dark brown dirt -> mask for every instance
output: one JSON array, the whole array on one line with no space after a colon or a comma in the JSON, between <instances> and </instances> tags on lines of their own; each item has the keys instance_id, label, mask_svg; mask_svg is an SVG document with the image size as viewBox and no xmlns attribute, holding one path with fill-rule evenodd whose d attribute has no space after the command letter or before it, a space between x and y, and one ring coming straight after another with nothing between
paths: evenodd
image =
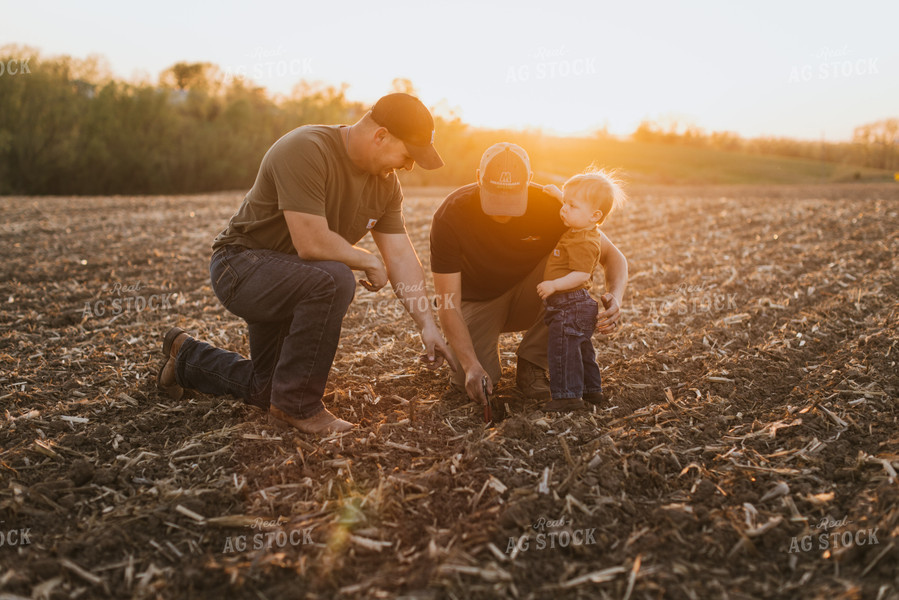
<instances>
[{"instance_id":1,"label":"dark brown dirt","mask_svg":"<svg viewBox=\"0 0 899 600\"><path fill-rule=\"evenodd\" d=\"M0 282L0 596L39 598L354 598L899 598L899 436L897 426L899 184L791 187L655 187L630 190L633 200L605 229L630 260L624 324L615 336L595 338L608 398L599 409L552 418L516 394L513 386L515 335L503 339L505 371L499 390L512 414L496 427L486 428L473 404L447 391L447 374L420 368L418 334L389 292L359 292L348 316L325 404L358 427L343 437L319 440L270 423L264 413L232 399L193 394L177 403L158 393L153 385L164 331L176 324L217 345L247 352L245 324L218 305L208 282L209 244L239 203L240 194L175 197L0 198L2 262ZM427 228L441 191L410 190L406 215L413 242L427 264Z\"/></svg>"}]
</instances>

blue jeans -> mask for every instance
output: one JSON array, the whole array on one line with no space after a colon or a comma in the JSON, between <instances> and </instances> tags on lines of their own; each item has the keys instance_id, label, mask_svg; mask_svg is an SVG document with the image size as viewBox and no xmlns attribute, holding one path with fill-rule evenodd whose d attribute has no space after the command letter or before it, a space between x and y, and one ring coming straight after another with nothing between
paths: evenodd
<instances>
[{"instance_id":1,"label":"blue jeans","mask_svg":"<svg viewBox=\"0 0 899 600\"><path fill-rule=\"evenodd\" d=\"M598 310L598 304L585 289L570 292L558 293L546 298L546 310L544 318L549 330L548 352L551 395L553 399L580 398L585 394L602 392L600 371L596 361L591 338L596 326Z\"/></svg>"},{"instance_id":2,"label":"blue jeans","mask_svg":"<svg viewBox=\"0 0 899 600\"><path fill-rule=\"evenodd\" d=\"M355 293L356 281L351 269L343 263L332 261L309 261L290 255L265 249L248 249L233 245L220 248L213 254L210 265L211 282L215 293L226 309L247 321L251 359L194 339L184 341L176 360L176 378L180 386L215 395L232 395L267 411L271 405L296 418L308 418L325 409L321 401L338 344L343 319Z\"/></svg>"}]
</instances>

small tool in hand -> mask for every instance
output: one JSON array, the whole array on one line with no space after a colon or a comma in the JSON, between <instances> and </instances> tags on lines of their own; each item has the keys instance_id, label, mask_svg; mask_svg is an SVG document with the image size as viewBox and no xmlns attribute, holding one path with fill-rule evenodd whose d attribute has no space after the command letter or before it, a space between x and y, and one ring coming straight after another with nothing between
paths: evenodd
<instances>
[{"instance_id":1,"label":"small tool in hand","mask_svg":"<svg viewBox=\"0 0 899 600\"><path fill-rule=\"evenodd\" d=\"M504 400L500 397L491 397L488 392L487 381L487 377L484 377L482 381L483 390L486 401L484 408L484 417L485 423L498 423L502 421L506 418L506 409Z\"/></svg>"},{"instance_id":2,"label":"small tool in hand","mask_svg":"<svg viewBox=\"0 0 899 600\"><path fill-rule=\"evenodd\" d=\"M484 417L485 423L489 423L493 420L492 415L491 407L490 398L488 391L487 381L488 381L486 376L482 378L482 387L484 395L485 400L484 407Z\"/></svg>"}]
</instances>

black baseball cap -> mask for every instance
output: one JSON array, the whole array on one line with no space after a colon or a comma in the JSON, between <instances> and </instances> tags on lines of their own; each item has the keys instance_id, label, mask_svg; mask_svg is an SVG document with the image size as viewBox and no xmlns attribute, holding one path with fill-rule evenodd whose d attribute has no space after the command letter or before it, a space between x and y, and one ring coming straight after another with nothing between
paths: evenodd
<instances>
[{"instance_id":1,"label":"black baseball cap","mask_svg":"<svg viewBox=\"0 0 899 600\"><path fill-rule=\"evenodd\" d=\"M380 98L371 111L372 118L379 125L384 127L394 136L404 142L409 154L423 169L430 170L442 167L444 162L433 146L435 132L433 119L429 111L418 98L404 93L393 93Z\"/></svg>"}]
</instances>

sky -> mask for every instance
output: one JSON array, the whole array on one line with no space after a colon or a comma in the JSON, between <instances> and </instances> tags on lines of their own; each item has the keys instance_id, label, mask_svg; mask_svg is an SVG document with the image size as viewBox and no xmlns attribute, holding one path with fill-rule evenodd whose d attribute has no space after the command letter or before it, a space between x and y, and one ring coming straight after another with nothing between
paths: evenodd
<instances>
[{"instance_id":1,"label":"sky","mask_svg":"<svg viewBox=\"0 0 899 600\"><path fill-rule=\"evenodd\" d=\"M0 0L0 45L19 44L36 48L41 55L104 56L118 78L156 80L160 72L179 61L216 63L225 73L243 74L276 94L288 94L300 80L347 86L346 97L371 104L390 90L394 78L408 78L423 101L443 115L452 111L473 126L493 128L538 128L554 134L586 134L604 127L614 134L629 134L642 120L688 123L710 131L732 131L746 137L768 135L832 141L849 140L855 126L899 115L899 2L756 1L612 2L601 1L433 2L392 1L314 2L158 0L152 4L94 0L10 2Z\"/></svg>"}]
</instances>

